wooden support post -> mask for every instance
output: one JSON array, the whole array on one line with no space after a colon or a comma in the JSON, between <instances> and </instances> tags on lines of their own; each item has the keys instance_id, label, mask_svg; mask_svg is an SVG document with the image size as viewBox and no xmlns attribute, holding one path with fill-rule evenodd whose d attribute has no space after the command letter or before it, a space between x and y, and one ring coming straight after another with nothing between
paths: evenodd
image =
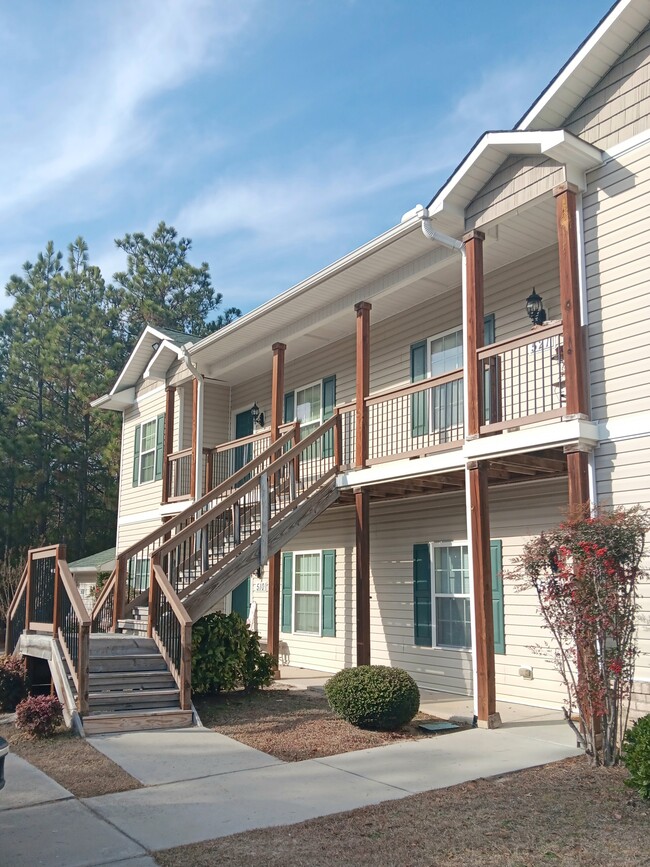
<instances>
[{"instance_id":1,"label":"wooden support post","mask_svg":"<svg viewBox=\"0 0 650 867\"><path fill-rule=\"evenodd\" d=\"M195 497L196 487L197 452L198 430L198 426L197 422L198 414L198 380L193 377L192 384L192 417L191 438L192 458L190 472L190 492L192 497Z\"/></svg>"},{"instance_id":2,"label":"wooden support post","mask_svg":"<svg viewBox=\"0 0 650 867\"><path fill-rule=\"evenodd\" d=\"M279 662L280 637L281 571L281 550L271 556L268 568L268 604L267 627L267 651ZM282 421L284 402L284 372L286 345L280 342L275 342L272 347L273 354L272 375L271 418L271 441L277 440L280 435L279 429ZM279 666L276 670L276 677L279 677ZM296 464L296 478L298 475L298 468Z\"/></svg>"},{"instance_id":3,"label":"wooden support post","mask_svg":"<svg viewBox=\"0 0 650 867\"><path fill-rule=\"evenodd\" d=\"M59 607L59 596L61 591L60 584L61 580L59 566L59 560L66 557L66 545L57 545L55 551L54 585L53 590L53 603L52 626L52 634L55 640L58 636L59 621L58 617Z\"/></svg>"},{"instance_id":4,"label":"wooden support post","mask_svg":"<svg viewBox=\"0 0 650 867\"><path fill-rule=\"evenodd\" d=\"M483 391L483 379L480 362L477 357L477 352L484 344L484 284L483 249L484 233L474 229L463 237L465 249L467 298L466 307L466 320L464 324L464 330L467 349L467 368L466 372L468 397L466 438L470 439L478 437L480 433L480 426L483 421L484 396Z\"/></svg>"},{"instance_id":5,"label":"wooden support post","mask_svg":"<svg viewBox=\"0 0 650 867\"><path fill-rule=\"evenodd\" d=\"M358 666L370 664L370 557L369 526L369 495L367 490L355 490L356 547L356 661Z\"/></svg>"},{"instance_id":6,"label":"wooden support post","mask_svg":"<svg viewBox=\"0 0 650 867\"><path fill-rule=\"evenodd\" d=\"M116 562L116 569L115 592L113 610L112 632L116 632L118 620L123 617L126 598L127 566L126 560L122 555L118 555Z\"/></svg>"},{"instance_id":7,"label":"wooden support post","mask_svg":"<svg viewBox=\"0 0 650 867\"><path fill-rule=\"evenodd\" d=\"M170 489L170 473L169 456L174 450L173 446L174 428L175 387L169 385L166 389L166 403L164 429L163 477L162 482L162 504L169 503Z\"/></svg>"},{"instance_id":8,"label":"wooden support post","mask_svg":"<svg viewBox=\"0 0 650 867\"><path fill-rule=\"evenodd\" d=\"M589 490L588 452L584 451L573 449L566 452L568 479L568 491L569 511L573 513L581 512L589 506L590 497Z\"/></svg>"},{"instance_id":9,"label":"wooden support post","mask_svg":"<svg viewBox=\"0 0 650 867\"><path fill-rule=\"evenodd\" d=\"M32 580L33 560L31 550L29 550L27 557L27 580L26 584L25 621L24 630L26 633L30 631L29 627L32 619L33 605L33 589Z\"/></svg>"},{"instance_id":10,"label":"wooden support post","mask_svg":"<svg viewBox=\"0 0 650 867\"><path fill-rule=\"evenodd\" d=\"M355 305L356 317L356 458L355 463L357 468L363 468L367 466L369 441L368 422L368 411L366 400L369 394L370 354L370 312L372 305L368 302L362 301Z\"/></svg>"},{"instance_id":11,"label":"wooden support post","mask_svg":"<svg viewBox=\"0 0 650 867\"><path fill-rule=\"evenodd\" d=\"M191 710L191 658L192 636L192 624L181 624L181 641L180 682L180 704L181 710Z\"/></svg>"},{"instance_id":12,"label":"wooden support post","mask_svg":"<svg viewBox=\"0 0 650 867\"><path fill-rule=\"evenodd\" d=\"M470 518L470 535L475 626L475 654L478 724L481 728L495 728L500 726L501 721L496 709L495 663L490 540L490 530L487 473L487 465L482 462L469 462L467 471Z\"/></svg>"},{"instance_id":13,"label":"wooden support post","mask_svg":"<svg viewBox=\"0 0 650 867\"><path fill-rule=\"evenodd\" d=\"M571 183L563 183L553 189L556 203L556 215L559 261L560 296L563 332L563 353L566 387L566 411L568 415L580 414L588 417L589 409L586 370L586 348L581 320L576 208L578 188Z\"/></svg>"},{"instance_id":14,"label":"wooden support post","mask_svg":"<svg viewBox=\"0 0 650 867\"><path fill-rule=\"evenodd\" d=\"M89 657L90 623L81 623L79 627L78 668L77 707L81 715L88 713L89 709L88 695L89 691Z\"/></svg>"}]
</instances>

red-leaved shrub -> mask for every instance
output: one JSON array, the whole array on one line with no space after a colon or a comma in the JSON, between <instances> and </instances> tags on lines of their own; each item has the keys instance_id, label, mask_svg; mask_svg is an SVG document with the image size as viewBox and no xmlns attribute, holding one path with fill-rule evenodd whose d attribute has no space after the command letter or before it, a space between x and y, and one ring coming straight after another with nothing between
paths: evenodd
<instances>
[{"instance_id":1,"label":"red-leaved shrub","mask_svg":"<svg viewBox=\"0 0 650 867\"><path fill-rule=\"evenodd\" d=\"M25 698L27 694L26 672L23 659L19 657L2 655L0 659L0 711L13 712L20 701Z\"/></svg>"},{"instance_id":2,"label":"red-leaved shrub","mask_svg":"<svg viewBox=\"0 0 650 867\"><path fill-rule=\"evenodd\" d=\"M57 727L63 722L62 707L57 697L42 695L29 697L19 703L16 708L16 725L19 730L24 731L35 737L47 737L52 735Z\"/></svg>"}]
</instances>

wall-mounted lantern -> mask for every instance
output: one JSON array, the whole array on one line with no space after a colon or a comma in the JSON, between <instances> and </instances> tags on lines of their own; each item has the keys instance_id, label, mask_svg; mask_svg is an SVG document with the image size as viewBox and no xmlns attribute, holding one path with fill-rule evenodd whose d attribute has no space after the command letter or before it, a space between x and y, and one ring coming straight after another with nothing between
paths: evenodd
<instances>
[{"instance_id":1,"label":"wall-mounted lantern","mask_svg":"<svg viewBox=\"0 0 650 867\"><path fill-rule=\"evenodd\" d=\"M253 425L257 424L261 428L263 428L265 423L264 414L260 410L256 401L250 411L253 421Z\"/></svg>"},{"instance_id":2,"label":"wall-mounted lantern","mask_svg":"<svg viewBox=\"0 0 650 867\"><path fill-rule=\"evenodd\" d=\"M526 300L526 309L528 314L534 325L542 325L546 320L547 314L543 307L543 300L536 292L533 287L533 290Z\"/></svg>"}]
</instances>

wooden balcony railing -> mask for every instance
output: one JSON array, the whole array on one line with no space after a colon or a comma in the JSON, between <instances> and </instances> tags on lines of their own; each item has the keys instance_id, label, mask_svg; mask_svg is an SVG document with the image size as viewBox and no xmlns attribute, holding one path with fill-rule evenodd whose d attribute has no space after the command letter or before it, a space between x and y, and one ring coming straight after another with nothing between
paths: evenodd
<instances>
[{"instance_id":1,"label":"wooden balcony railing","mask_svg":"<svg viewBox=\"0 0 650 867\"><path fill-rule=\"evenodd\" d=\"M270 430L264 430L256 434L218 445L214 448L205 450L206 458L206 474L205 493L221 484L240 468L246 464L257 459L271 444ZM289 427L283 426L282 433Z\"/></svg>"},{"instance_id":2,"label":"wooden balcony railing","mask_svg":"<svg viewBox=\"0 0 650 867\"><path fill-rule=\"evenodd\" d=\"M484 389L483 412L480 429L481 433L496 432L522 424L529 424L562 416L565 412L566 399L564 369L562 328L561 324L537 327L528 334L499 342L478 350L477 357L484 374Z\"/></svg>"},{"instance_id":3,"label":"wooden balcony railing","mask_svg":"<svg viewBox=\"0 0 650 867\"><path fill-rule=\"evenodd\" d=\"M167 498L168 503L192 497L195 493L191 490L192 468L192 462L193 450L189 448L168 455L167 465L168 479L167 489L168 493Z\"/></svg>"},{"instance_id":4,"label":"wooden balcony railing","mask_svg":"<svg viewBox=\"0 0 650 867\"><path fill-rule=\"evenodd\" d=\"M456 447L464 438L463 407L463 370L458 370L371 396L365 401L368 409L369 443L368 464L374 464L396 459L423 456L442 450Z\"/></svg>"}]
</instances>

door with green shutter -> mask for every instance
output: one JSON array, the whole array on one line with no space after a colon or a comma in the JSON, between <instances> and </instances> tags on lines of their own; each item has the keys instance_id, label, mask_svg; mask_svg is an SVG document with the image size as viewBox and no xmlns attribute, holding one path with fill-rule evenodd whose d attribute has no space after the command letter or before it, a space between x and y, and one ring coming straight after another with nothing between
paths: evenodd
<instances>
[{"instance_id":1,"label":"door with green shutter","mask_svg":"<svg viewBox=\"0 0 650 867\"><path fill-rule=\"evenodd\" d=\"M247 578L231 592L231 611L236 612L245 622L248 618L250 603L250 578Z\"/></svg>"},{"instance_id":2,"label":"door with green shutter","mask_svg":"<svg viewBox=\"0 0 650 867\"><path fill-rule=\"evenodd\" d=\"M491 560L492 588L493 619L494 629L494 640L495 654L505 654L504 602L502 564L502 540L492 540L490 544Z\"/></svg>"}]
</instances>

